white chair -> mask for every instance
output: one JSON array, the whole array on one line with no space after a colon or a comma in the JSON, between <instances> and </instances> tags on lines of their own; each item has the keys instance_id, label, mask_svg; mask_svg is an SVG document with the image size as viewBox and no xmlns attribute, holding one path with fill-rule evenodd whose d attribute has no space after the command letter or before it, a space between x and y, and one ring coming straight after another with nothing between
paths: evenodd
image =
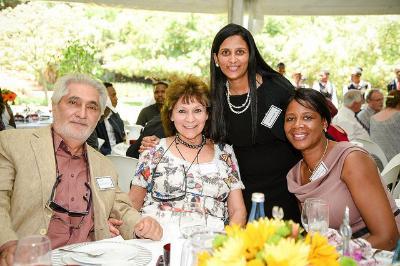
<instances>
[{"instance_id":1,"label":"white chair","mask_svg":"<svg viewBox=\"0 0 400 266\"><path fill-rule=\"evenodd\" d=\"M130 125L126 126L127 137L127 140L137 140L139 138L140 134L143 129L143 126L134 124L135 125Z\"/></svg>"},{"instance_id":2,"label":"white chair","mask_svg":"<svg viewBox=\"0 0 400 266\"><path fill-rule=\"evenodd\" d=\"M115 167L117 171L118 175L118 185L122 191L127 192L129 192L130 188L131 180L135 173L138 161L138 159L124 156L114 155L107 155L107 157L111 160Z\"/></svg>"},{"instance_id":3,"label":"white chair","mask_svg":"<svg viewBox=\"0 0 400 266\"><path fill-rule=\"evenodd\" d=\"M381 175L386 185L390 185L391 183L391 193L394 194L395 187L397 183L399 175L400 169L400 154L396 154L398 155L394 156L381 172ZM397 189L400 190L400 188Z\"/></svg>"},{"instance_id":4,"label":"white chair","mask_svg":"<svg viewBox=\"0 0 400 266\"><path fill-rule=\"evenodd\" d=\"M397 203L400 199L400 183L399 181L393 190L392 194L394 199L397 200L396 203L397 205ZM400 209L400 206L398 206L399 207Z\"/></svg>"},{"instance_id":5,"label":"white chair","mask_svg":"<svg viewBox=\"0 0 400 266\"><path fill-rule=\"evenodd\" d=\"M379 164L377 164L381 171L382 170L388 163L387 158L383 151L379 146L378 144L372 141L365 140L361 139L355 139L350 142L352 143L363 148L368 151L371 155L373 155L379 160L382 165L382 169L379 166Z\"/></svg>"}]
</instances>

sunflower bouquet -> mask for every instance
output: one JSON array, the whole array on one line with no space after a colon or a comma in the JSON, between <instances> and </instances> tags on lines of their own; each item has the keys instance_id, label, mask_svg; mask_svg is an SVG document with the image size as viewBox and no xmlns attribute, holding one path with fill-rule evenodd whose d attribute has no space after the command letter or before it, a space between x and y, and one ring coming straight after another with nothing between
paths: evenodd
<instances>
[{"instance_id":1,"label":"sunflower bouquet","mask_svg":"<svg viewBox=\"0 0 400 266\"><path fill-rule=\"evenodd\" d=\"M335 247L329 244L327 238L317 233L311 234L304 237L300 234L303 230L296 222L264 218L247 224L245 228L234 225L225 227L226 234L217 235L213 242L213 249L211 253L205 251L198 254L197 261L197 266L215 266L219 265L230 266L273 266L277 265L294 266L310 265L317 266L322 265L326 266L335 265L340 265L339 260L339 255Z\"/></svg>"}]
</instances>

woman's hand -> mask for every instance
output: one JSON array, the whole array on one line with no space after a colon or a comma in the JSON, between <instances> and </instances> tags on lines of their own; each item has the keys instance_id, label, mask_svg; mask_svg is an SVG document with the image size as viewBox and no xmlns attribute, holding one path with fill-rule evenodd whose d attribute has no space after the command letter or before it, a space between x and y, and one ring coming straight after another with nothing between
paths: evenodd
<instances>
[{"instance_id":1,"label":"woman's hand","mask_svg":"<svg viewBox=\"0 0 400 266\"><path fill-rule=\"evenodd\" d=\"M147 136L142 139L141 145L139 149L139 153L141 153L146 150L150 149L154 147L158 144L160 140L157 136L153 135L151 136Z\"/></svg>"},{"instance_id":2,"label":"woman's hand","mask_svg":"<svg viewBox=\"0 0 400 266\"><path fill-rule=\"evenodd\" d=\"M109 230L111 234L112 237L116 237L117 236L121 234L117 228L117 227L122 225L124 221L113 218L109 218L108 221Z\"/></svg>"}]
</instances>

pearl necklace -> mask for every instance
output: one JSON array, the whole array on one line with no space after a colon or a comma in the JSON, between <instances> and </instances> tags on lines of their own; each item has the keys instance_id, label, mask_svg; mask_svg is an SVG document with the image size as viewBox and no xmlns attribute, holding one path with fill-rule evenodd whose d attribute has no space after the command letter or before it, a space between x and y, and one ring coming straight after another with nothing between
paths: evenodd
<instances>
[{"instance_id":1,"label":"pearl necklace","mask_svg":"<svg viewBox=\"0 0 400 266\"><path fill-rule=\"evenodd\" d=\"M241 114L245 112L248 108L249 107L251 102L250 95L250 89L247 93L247 96L245 101L242 105L238 106L233 105L230 101L230 94L231 96L230 90L230 86L228 80L226 83L227 92L226 90L226 96L228 104L229 107L232 112L236 114ZM238 110L235 110L236 109ZM241 109L243 110L240 110Z\"/></svg>"},{"instance_id":2,"label":"pearl necklace","mask_svg":"<svg viewBox=\"0 0 400 266\"><path fill-rule=\"evenodd\" d=\"M328 146L329 141L330 140L326 139L326 143L325 146L324 151L321 157L313 170L310 169L307 163L303 160L303 161L311 175L310 174L309 180L312 181L311 178L313 174L318 167L321 163L323 159L326 154Z\"/></svg>"},{"instance_id":3,"label":"pearl necklace","mask_svg":"<svg viewBox=\"0 0 400 266\"><path fill-rule=\"evenodd\" d=\"M204 134L202 134L202 140L200 144L192 144L188 143L180 138L179 133L177 133L175 138L175 142L178 143L180 143L189 148L194 149L200 149L204 146L206 142L206 138Z\"/></svg>"}]
</instances>

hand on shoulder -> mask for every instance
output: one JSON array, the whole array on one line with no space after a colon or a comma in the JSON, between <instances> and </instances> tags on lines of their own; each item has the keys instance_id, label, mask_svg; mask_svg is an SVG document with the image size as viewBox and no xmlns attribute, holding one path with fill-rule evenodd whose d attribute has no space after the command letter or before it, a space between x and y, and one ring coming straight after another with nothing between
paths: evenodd
<instances>
[{"instance_id":1,"label":"hand on shoulder","mask_svg":"<svg viewBox=\"0 0 400 266\"><path fill-rule=\"evenodd\" d=\"M148 150L154 147L158 144L159 144L160 140L157 136L153 135L151 136L147 136L142 139L141 145L139 149L139 153L141 153L146 150Z\"/></svg>"}]
</instances>

